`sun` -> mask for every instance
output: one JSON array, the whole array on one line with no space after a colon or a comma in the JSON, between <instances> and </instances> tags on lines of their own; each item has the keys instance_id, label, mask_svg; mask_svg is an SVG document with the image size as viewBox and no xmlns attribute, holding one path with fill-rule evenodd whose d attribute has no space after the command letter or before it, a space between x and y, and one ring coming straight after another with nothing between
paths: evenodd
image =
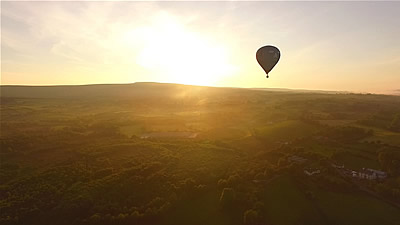
<instances>
[{"instance_id":1,"label":"sun","mask_svg":"<svg viewBox=\"0 0 400 225\"><path fill-rule=\"evenodd\" d=\"M222 43L218 43L207 37L199 33L186 29L184 25L176 21L173 17L164 15L151 25L140 28L143 43L137 57L137 63L148 70L155 74L161 75L161 81L166 82L197 85L214 85L218 81L235 72L235 66L230 62L229 51Z\"/></svg>"}]
</instances>

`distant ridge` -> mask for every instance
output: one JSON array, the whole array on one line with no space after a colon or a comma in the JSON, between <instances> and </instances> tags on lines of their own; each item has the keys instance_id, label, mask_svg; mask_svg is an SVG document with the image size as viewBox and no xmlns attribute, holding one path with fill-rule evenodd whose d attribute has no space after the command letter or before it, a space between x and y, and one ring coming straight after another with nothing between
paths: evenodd
<instances>
[{"instance_id":1,"label":"distant ridge","mask_svg":"<svg viewBox=\"0 0 400 225\"><path fill-rule=\"evenodd\" d=\"M202 95L215 94L224 94L236 92L241 92L245 91L249 92L258 91L267 91L273 93L308 93L331 94L352 94L348 92L331 91L315 90L290 89L276 88L246 88L224 87L213 87L190 85L167 83L145 82L136 82L138 83L118 84L97 84L75 85L56 85L46 86L42 85L38 86L22 85L0 85L1 97L16 98L81 98L104 97L132 98L133 97L164 97L185 94L190 94L202 92Z\"/></svg>"},{"instance_id":2,"label":"distant ridge","mask_svg":"<svg viewBox=\"0 0 400 225\"><path fill-rule=\"evenodd\" d=\"M177 93L181 93L182 91L189 92L203 90L207 90L207 92L213 92L223 90L223 88L209 87L178 84L147 82L137 82L139 83L119 84L99 84L77 85L65 85L43 86L8 85L4 85L0 86L1 90L1 97L22 98L80 98L103 97L153 97L173 95Z\"/></svg>"},{"instance_id":3,"label":"distant ridge","mask_svg":"<svg viewBox=\"0 0 400 225\"><path fill-rule=\"evenodd\" d=\"M293 92L310 93L317 93L334 94L350 94L353 92L343 91L339 91L321 90L316 90L298 89L280 88L249 88L253 90L267 91L271 91L286 92Z\"/></svg>"}]
</instances>

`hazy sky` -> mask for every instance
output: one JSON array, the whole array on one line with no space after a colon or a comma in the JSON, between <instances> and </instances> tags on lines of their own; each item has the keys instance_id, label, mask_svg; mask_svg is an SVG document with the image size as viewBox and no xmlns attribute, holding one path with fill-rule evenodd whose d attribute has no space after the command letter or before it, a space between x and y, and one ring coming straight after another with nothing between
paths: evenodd
<instances>
[{"instance_id":1,"label":"hazy sky","mask_svg":"<svg viewBox=\"0 0 400 225\"><path fill-rule=\"evenodd\" d=\"M1 84L23 84L36 85L106 83L128 83L146 81L241 87L268 87L337 90L388 93L400 88L400 2L200 2L1 2ZM267 78L255 58L257 48L268 44L277 46L281 51L281 60Z\"/></svg>"}]
</instances>

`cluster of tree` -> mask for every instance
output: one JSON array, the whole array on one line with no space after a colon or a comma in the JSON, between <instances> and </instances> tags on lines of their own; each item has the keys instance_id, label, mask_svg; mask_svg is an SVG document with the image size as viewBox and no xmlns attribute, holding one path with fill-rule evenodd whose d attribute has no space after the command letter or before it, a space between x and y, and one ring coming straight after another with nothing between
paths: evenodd
<instances>
[{"instance_id":1,"label":"cluster of tree","mask_svg":"<svg viewBox=\"0 0 400 225\"><path fill-rule=\"evenodd\" d=\"M400 202L400 181L396 181L398 182L389 182L379 183L375 185L375 190L380 194L384 196L393 201L395 201ZM397 185L392 183L398 183Z\"/></svg>"},{"instance_id":2,"label":"cluster of tree","mask_svg":"<svg viewBox=\"0 0 400 225\"><path fill-rule=\"evenodd\" d=\"M395 132L400 132L400 113L397 112L392 110L393 111L380 111L379 113L372 115L365 119L360 120L357 122L363 125L385 129Z\"/></svg>"},{"instance_id":3,"label":"cluster of tree","mask_svg":"<svg viewBox=\"0 0 400 225\"><path fill-rule=\"evenodd\" d=\"M380 162L382 168L390 174L388 175L395 176L399 176L400 174L400 149L396 147L384 147L378 152L378 156L379 164Z\"/></svg>"},{"instance_id":4,"label":"cluster of tree","mask_svg":"<svg viewBox=\"0 0 400 225\"><path fill-rule=\"evenodd\" d=\"M388 129L392 131L399 132L400 132L400 113L397 113L394 117L390 124L389 123Z\"/></svg>"}]
</instances>

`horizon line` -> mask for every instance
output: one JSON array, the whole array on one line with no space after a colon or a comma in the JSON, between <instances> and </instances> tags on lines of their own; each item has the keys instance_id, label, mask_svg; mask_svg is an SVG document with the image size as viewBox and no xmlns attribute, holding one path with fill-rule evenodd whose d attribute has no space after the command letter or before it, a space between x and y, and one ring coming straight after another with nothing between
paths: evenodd
<instances>
[{"instance_id":1,"label":"horizon line","mask_svg":"<svg viewBox=\"0 0 400 225\"><path fill-rule=\"evenodd\" d=\"M146 83L153 84L169 84L174 85L193 86L197 87L220 88L226 88L247 89L266 90L270 89L283 90L296 91L325 92L329 92L345 94L367 94L380 95L399 96L400 94L399 90L392 90L391 93L361 92L350 91L342 90L316 89L293 88L277 87L243 87L221 86L214 86L198 85L190 84L172 83L164 82L144 81L139 82L127 83L98 83L76 84L41 84L37 85L31 84L0 84L0 88L3 87L70 87L83 86L118 85L125 85L142 84ZM399 92L397 95L396 92Z\"/></svg>"}]
</instances>

